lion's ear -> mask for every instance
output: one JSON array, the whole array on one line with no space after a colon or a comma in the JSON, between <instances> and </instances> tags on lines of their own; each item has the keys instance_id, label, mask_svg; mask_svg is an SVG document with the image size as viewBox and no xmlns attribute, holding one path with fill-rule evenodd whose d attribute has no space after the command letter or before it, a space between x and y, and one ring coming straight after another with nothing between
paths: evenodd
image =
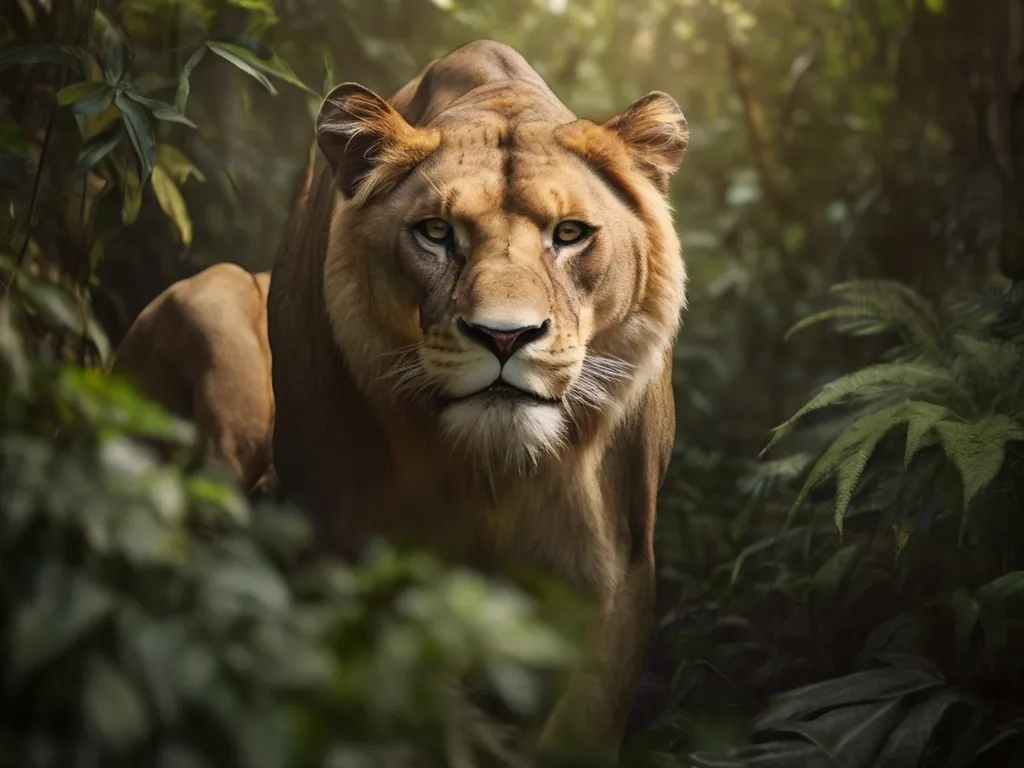
<instances>
[{"instance_id":1,"label":"lion's ear","mask_svg":"<svg viewBox=\"0 0 1024 768\"><path fill-rule=\"evenodd\" d=\"M653 91L640 99L623 112L605 122L603 127L615 133L625 144L630 151L636 167L648 177L662 193L667 192L670 179L680 168L689 143L688 124L677 102L669 95L659 91Z\"/></svg>"},{"instance_id":2,"label":"lion's ear","mask_svg":"<svg viewBox=\"0 0 1024 768\"><path fill-rule=\"evenodd\" d=\"M318 145L333 169L337 184L344 195L361 203L392 185L400 175L420 163L439 146L440 138L437 129L419 129L412 126L386 101L365 87L354 83L345 83L334 88L325 99L318 116L316 127Z\"/></svg>"}]
</instances>

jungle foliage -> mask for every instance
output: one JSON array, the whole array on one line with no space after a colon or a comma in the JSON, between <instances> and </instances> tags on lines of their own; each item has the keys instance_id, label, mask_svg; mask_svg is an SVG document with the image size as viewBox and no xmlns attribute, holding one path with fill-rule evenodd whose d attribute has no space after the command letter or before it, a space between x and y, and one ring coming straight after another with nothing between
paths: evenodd
<instances>
[{"instance_id":1,"label":"jungle foliage","mask_svg":"<svg viewBox=\"0 0 1024 768\"><path fill-rule=\"evenodd\" d=\"M222 259L255 269L269 267L322 94L335 82L355 79L386 95L431 58L475 37L494 37L518 47L577 113L601 118L657 87L677 98L692 126L691 150L672 192L690 274L690 304L676 354L678 440L658 519L659 620L621 763L641 766L937 766L1015 766L1024 737L1024 299L1023 7L1014 0L587 0L6 0L0 27L0 638L3 709L0 762L12 765L517 765L502 719L462 693L477 688L525 720L543 705L549 678L580 662L574 641L581 607L550 586L501 584L418 553L373 552L354 566L302 557L310 538L300 512L246 499L196 458L191 429L102 371L133 317L167 284ZM559 764L595 765L582 753Z\"/></svg>"}]
</instances>

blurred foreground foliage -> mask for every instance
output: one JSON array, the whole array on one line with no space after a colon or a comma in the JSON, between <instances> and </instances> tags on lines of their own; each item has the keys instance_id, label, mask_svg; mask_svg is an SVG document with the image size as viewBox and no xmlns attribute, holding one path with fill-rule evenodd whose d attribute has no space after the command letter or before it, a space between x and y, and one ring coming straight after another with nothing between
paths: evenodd
<instances>
[{"instance_id":1,"label":"blurred foreground foliage","mask_svg":"<svg viewBox=\"0 0 1024 768\"><path fill-rule=\"evenodd\" d=\"M672 194L690 271L690 309L676 352L678 439L659 517L659 627L621 762L643 766L909 767L1014 766L1024 745L1022 454L1024 219L1023 11L1017 0L303 0L10 0L0 21L0 274L4 294L3 539L4 708L20 715L5 726L0 751L13 764L53 764L70 755L90 764L403 765L406 759L465 766L467 741L500 752L501 726L450 692L458 676L489 682L509 707L527 710L540 698L538 669L566 670L565 642L520 593L420 556L379 555L358 566L302 562L301 516L240 499L230 485L194 466L188 430L97 372L138 311L170 282L226 258L253 269L267 268L309 145L318 95L337 82L355 79L387 95L429 60L470 39L493 36L518 48L576 112L601 118L656 88L675 95L692 125L691 149ZM139 440L160 443L170 462L148 453Z\"/></svg>"}]
</instances>

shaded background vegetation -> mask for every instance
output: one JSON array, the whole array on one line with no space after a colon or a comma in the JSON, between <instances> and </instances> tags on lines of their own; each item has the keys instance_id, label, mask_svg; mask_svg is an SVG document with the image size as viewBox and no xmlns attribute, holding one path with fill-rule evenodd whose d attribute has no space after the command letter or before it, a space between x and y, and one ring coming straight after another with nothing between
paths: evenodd
<instances>
[{"instance_id":1,"label":"shaded background vegetation","mask_svg":"<svg viewBox=\"0 0 1024 768\"><path fill-rule=\"evenodd\" d=\"M1024 720L1024 525L1024 289L1024 5L1011 0L4 0L0 44L0 225L3 229L3 554L0 558L5 707L22 713L0 736L1 751L21 764L65 764L70 753L100 766L155 756L173 765L403 764L404 759L474 765L474 749L500 753L499 726L449 695L447 681L481 674L511 706L536 707L535 671L564 668L570 655L538 602L428 560L387 555L319 579L294 576L275 526L302 522L290 513L257 509L188 461L189 430L96 373L138 312L168 284L219 260L268 269L309 144L319 97L332 83L352 79L388 95L432 58L474 38L491 37L515 45L577 114L604 118L654 88L673 94L689 118L692 148L671 192L691 277L689 307L676 353L677 451L660 503L659 622L622 761L637 765L778 766L999 766L1019 761ZM178 463L152 464L130 438L155 435L183 444ZM485 604L519 632L492 633L476 619Z\"/></svg>"}]
</instances>

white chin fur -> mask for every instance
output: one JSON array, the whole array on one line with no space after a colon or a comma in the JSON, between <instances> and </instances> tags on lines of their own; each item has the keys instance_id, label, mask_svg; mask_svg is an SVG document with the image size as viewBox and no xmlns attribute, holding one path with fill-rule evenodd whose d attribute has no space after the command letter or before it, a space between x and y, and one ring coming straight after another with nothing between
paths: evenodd
<instances>
[{"instance_id":1,"label":"white chin fur","mask_svg":"<svg viewBox=\"0 0 1024 768\"><path fill-rule=\"evenodd\" d=\"M457 446L485 468L495 471L502 468L523 471L533 468L541 458L554 453L564 445L566 437L566 422L560 407L553 404L514 402L484 398L473 398L447 406L441 413L441 421L445 434Z\"/></svg>"}]
</instances>

